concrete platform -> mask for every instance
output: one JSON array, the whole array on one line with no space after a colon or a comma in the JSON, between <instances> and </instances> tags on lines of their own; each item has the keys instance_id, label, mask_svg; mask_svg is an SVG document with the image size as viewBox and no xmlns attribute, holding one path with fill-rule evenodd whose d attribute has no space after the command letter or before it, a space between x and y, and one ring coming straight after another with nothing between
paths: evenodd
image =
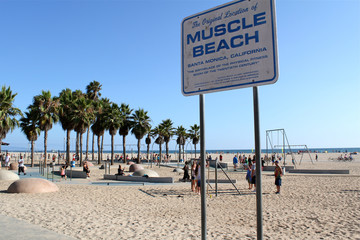
<instances>
[{"instance_id":1,"label":"concrete platform","mask_svg":"<svg viewBox=\"0 0 360 240\"><path fill-rule=\"evenodd\" d=\"M228 163L218 161L218 168L220 168L219 164L220 165L221 165L222 168L227 169L228 167ZM215 168L216 162L215 160L209 160L209 164L211 168L212 167Z\"/></svg>"},{"instance_id":2,"label":"concrete platform","mask_svg":"<svg viewBox=\"0 0 360 240\"><path fill-rule=\"evenodd\" d=\"M174 183L174 179L171 177L146 177L130 176L112 175L105 174L104 177L105 180L127 181L132 182L143 182L160 183Z\"/></svg>"},{"instance_id":3,"label":"concrete platform","mask_svg":"<svg viewBox=\"0 0 360 240\"><path fill-rule=\"evenodd\" d=\"M275 168L275 165L271 166L265 166L263 167L263 171L270 171L274 172ZM291 171L289 170L294 170L294 166L285 166L286 173L287 172ZM279 166L282 167L284 166Z\"/></svg>"},{"instance_id":4,"label":"concrete platform","mask_svg":"<svg viewBox=\"0 0 360 240\"><path fill-rule=\"evenodd\" d=\"M11 217L3 215L0 215L0 230L1 232L0 239L13 240L23 239L30 240L37 240L41 239L46 240L75 240L75 238L51 231L34 224Z\"/></svg>"},{"instance_id":5,"label":"concrete platform","mask_svg":"<svg viewBox=\"0 0 360 240\"><path fill-rule=\"evenodd\" d=\"M87 177L87 176L86 172L85 172L78 170L66 170L66 176L69 178L81 178L86 179ZM54 171L54 175L60 176L60 171Z\"/></svg>"},{"instance_id":6,"label":"concrete platform","mask_svg":"<svg viewBox=\"0 0 360 240\"><path fill-rule=\"evenodd\" d=\"M295 169L291 170L287 170L288 173L293 173L310 174L348 174L351 172L348 170L335 170L317 169Z\"/></svg>"}]
</instances>

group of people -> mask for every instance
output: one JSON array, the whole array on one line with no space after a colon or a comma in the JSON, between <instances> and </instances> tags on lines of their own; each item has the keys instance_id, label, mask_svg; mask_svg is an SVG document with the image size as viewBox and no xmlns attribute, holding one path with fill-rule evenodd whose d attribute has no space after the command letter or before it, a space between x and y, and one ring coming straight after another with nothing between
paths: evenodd
<instances>
[{"instance_id":1,"label":"group of people","mask_svg":"<svg viewBox=\"0 0 360 240\"><path fill-rule=\"evenodd\" d=\"M191 176L190 178L189 171L189 166L190 162L188 160L183 167L184 172L183 181L187 181L191 179L191 190L196 193L199 194L200 194L201 186L201 176L200 163L196 162L198 161L193 161L190 171L191 171Z\"/></svg>"},{"instance_id":2,"label":"group of people","mask_svg":"<svg viewBox=\"0 0 360 240\"><path fill-rule=\"evenodd\" d=\"M22 173L25 175L26 175L25 168L25 164L24 159L22 155L20 155L18 161L18 174L19 176L21 172ZM4 161L4 166L7 170L8 168L9 170L10 166L11 157L9 153L6 153Z\"/></svg>"},{"instance_id":3,"label":"group of people","mask_svg":"<svg viewBox=\"0 0 360 240\"><path fill-rule=\"evenodd\" d=\"M241 155L240 153L239 158L238 158L236 154L233 159L233 163L234 171L237 171L237 168L241 165L239 164L243 164L245 170L246 169L247 169L249 165L255 162L255 156L254 154L252 158L250 154L247 158L245 155ZM264 166L265 162L263 158L261 160L262 167Z\"/></svg>"},{"instance_id":4,"label":"group of people","mask_svg":"<svg viewBox=\"0 0 360 240\"><path fill-rule=\"evenodd\" d=\"M255 159L248 163L248 164L246 176L246 179L248 182L249 187L247 188L251 191L254 186L254 190L252 191L256 192L256 166ZM274 175L275 176L276 194L280 194L280 190L282 183L282 178L283 172L280 166L279 165L279 161L277 160L274 161L275 166Z\"/></svg>"}]
</instances>

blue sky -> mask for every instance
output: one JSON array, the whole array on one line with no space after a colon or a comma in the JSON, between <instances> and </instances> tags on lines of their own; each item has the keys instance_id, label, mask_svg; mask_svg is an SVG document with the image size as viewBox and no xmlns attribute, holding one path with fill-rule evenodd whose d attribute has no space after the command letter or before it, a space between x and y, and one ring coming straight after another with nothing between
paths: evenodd
<instances>
[{"instance_id":1,"label":"blue sky","mask_svg":"<svg viewBox=\"0 0 360 240\"><path fill-rule=\"evenodd\" d=\"M86 85L94 79L102 84L102 95L119 104L123 102L128 104L134 109L143 108L149 112L154 127L167 118L172 119L175 126L182 125L186 128L199 122L199 96L184 97L181 93L181 22L183 18L227 2L223 1L153 1L74 1L6 1L0 0L1 47L0 62L0 84L8 86L18 94L14 104L24 112L34 96L40 94L42 90L49 90L56 96L64 88L85 90ZM265 148L265 131L269 129L284 128L291 144L306 144L310 147L360 147L360 99L360 1L320 1L300 1L276 0L279 66L280 74L276 84L259 87L261 146ZM205 107L206 149L251 149L254 145L253 110L252 88L205 94ZM48 149L63 149L65 135L58 123L49 133ZM3 141L11 143L11 147L18 150L28 149L28 141L18 128ZM43 149L43 134L36 143L36 149ZM128 136L128 143L137 143L133 136ZM118 134L114 140L120 145L121 140ZM110 144L110 137L106 135L105 144ZM172 149L176 146L174 141L169 145Z\"/></svg>"}]
</instances>

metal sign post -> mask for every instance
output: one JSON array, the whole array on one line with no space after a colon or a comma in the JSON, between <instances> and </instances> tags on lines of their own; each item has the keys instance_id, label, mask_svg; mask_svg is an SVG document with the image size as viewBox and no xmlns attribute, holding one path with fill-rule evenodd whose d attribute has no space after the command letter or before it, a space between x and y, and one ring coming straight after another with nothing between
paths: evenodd
<instances>
[{"instance_id":1,"label":"metal sign post","mask_svg":"<svg viewBox=\"0 0 360 240\"><path fill-rule=\"evenodd\" d=\"M236 0L184 18L181 24L181 49L182 55L181 76L181 91L184 96L200 95L200 122L201 164L201 195L202 239L206 239L205 168L205 141L204 118L204 94L208 93L249 87L253 87L254 108L256 167L257 228L258 232L257 238L262 240L262 218L261 161L258 96L257 86L276 83L279 75L278 65L275 8L275 0L252 1Z\"/></svg>"},{"instance_id":2,"label":"metal sign post","mask_svg":"<svg viewBox=\"0 0 360 240\"><path fill-rule=\"evenodd\" d=\"M202 240L206 240L206 189L205 191L206 183L206 175L205 170L206 162L205 157L206 153L205 146L205 128L204 99L204 95L200 93L199 103L200 101L200 145L201 173L201 226Z\"/></svg>"},{"instance_id":3,"label":"metal sign post","mask_svg":"<svg viewBox=\"0 0 360 240\"><path fill-rule=\"evenodd\" d=\"M253 91L254 123L255 144L255 148L256 170L256 190L257 222L257 239L263 239L263 229L262 204L262 188L261 163L261 159L260 136L260 132L259 115L258 92L258 91L257 87L253 87Z\"/></svg>"}]
</instances>

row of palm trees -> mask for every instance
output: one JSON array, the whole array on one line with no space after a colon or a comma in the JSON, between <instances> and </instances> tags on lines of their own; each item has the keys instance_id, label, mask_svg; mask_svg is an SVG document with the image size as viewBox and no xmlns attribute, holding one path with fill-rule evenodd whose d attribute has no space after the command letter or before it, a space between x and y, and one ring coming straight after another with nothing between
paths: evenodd
<instances>
[{"instance_id":1,"label":"row of palm trees","mask_svg":"<svg viewBox=\"0 0 360 240\"><path fill-rule=\"evenodd\" d=\"M83 157L83 134L86 134L86 155L85 159L88 159L89 149L89 141L90 131L92 131L92 158L94 161L95 135L97 139L98 161L100 165L102 158L104 135L107 130L111 137L111 164L114 164L114 136L118 133L122 136L123 144L123 158L126 162L126 136L130 133L134 135L137 140L138 153L136 162L140 163L140 142L146 136L145 141L147 145L147 157L149 160L149 151L152 137L155 139L155 143L159 144L159 154L161 162L162 150L162 144L165 143L166 149L166 156L169 156L169 143L173 136L177 136L177 143L179 146L179 153L184 152L184 146L187 138L191 139L195 147L195 158L196 156L196 146L199 142L200 128L197 124L191 126L188 132L182 125L174 129L173 122L169 119L164 120L158 125L152 128L151 121L147 111L143 109L133 110L127 104L123 103L120 106L106 98L101 98L101 93L102 85L96 81L92 81L86 87L86 91L65 89L60 92L59 96L52 96L50 91L42 91L41 95L34 96L32 104L30 104L24 114L17 108L12 105L17 94L13 94L10 88L3 86L0 93L0 142L4 139L9 131L12 132L15 128L20 126L22 131L31 143L31 166L34 166L34 144L41 132L44 132L44 162L47 163L47 142L48 132L52 129L53 125L59 122L66 133L66 161L70 162L70 137L71 131L76 131L76 153L79 157L81 166ZM16 117L21 116L20 121Z\"/></svg>"}]
</instances>

